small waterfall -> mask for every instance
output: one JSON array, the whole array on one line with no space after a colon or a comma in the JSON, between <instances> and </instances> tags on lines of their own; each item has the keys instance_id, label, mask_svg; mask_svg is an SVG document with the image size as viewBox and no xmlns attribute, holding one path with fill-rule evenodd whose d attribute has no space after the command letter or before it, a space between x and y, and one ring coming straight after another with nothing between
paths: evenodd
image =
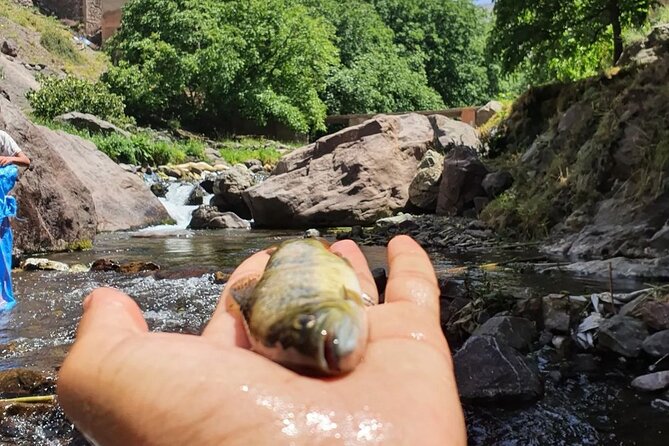
<instances>
[{"instance_id":1,"label":"small waterfall","mask_svg":"<svg viewBox=\"0 0 669 446\"><path fill-rule=\"evenodd\" d=\"M191 216L194 210L200 206L186 204L191 194L197 185L192 183L185 183L176 181L169 183L166 197L160 197L159 199L172 219L176 222L174 225L162 225L150 227L139 231L140 232L173 232L186 230L191 220ZM208 195L204 197L204 204L209 204L213 195Z\"/></svg>"}]
</instances>

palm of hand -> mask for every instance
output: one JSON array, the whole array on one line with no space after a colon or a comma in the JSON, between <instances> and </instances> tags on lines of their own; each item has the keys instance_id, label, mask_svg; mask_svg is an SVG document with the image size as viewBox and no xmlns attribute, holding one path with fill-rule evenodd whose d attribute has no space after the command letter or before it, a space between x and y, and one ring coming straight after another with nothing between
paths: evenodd
<instances>
[{"instance_id":1,"label":"palm of hand","mask_svg":"<svg viewBox=\"0 0 669 446\"><path fill-rule=\"evenodd\" d=\"M60 403L82 431L101 445L126 444L157 445L210 444L465 444L462 414L457 395L448 348L438 323L432 277L422 277L420 262L397 276L391 256L391 271L387 296L392 303L369 308L370 340L364 360L352 373L339 378L319 379L301 376L246 349L246 340L237 318L225 311L225 296L202 337L148 333L140 312L129 298L104 289L88 300L76 343L61 371L59 390ZM359 273L362 284L372 293L369 271L359 250L348 245L339 245ZM238 276L263 267L266 260L256 254L234 273ZM87 362L95 367L82 367L82 361Z\"/></svg>"}]
</instances>

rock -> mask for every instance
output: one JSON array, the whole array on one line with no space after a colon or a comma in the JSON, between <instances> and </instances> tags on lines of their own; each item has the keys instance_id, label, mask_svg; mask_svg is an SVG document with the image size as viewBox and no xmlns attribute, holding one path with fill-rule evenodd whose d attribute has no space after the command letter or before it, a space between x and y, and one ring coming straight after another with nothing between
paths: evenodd
<instances>
[{"instance_id":1,"label":"rock","mask_svg":"<svg viewBox=\"0 0 669 446\"><path fill-rule=\"evenodd\" d=\"M482 187L482 182L488 172L473 150L463 147L456 147L445 157L441 183L437 203L436 211L438 215L462 215L465 210L474 207L473 201L475 197L484 196L485 192Z\"/></svg>"},{"instance_id":2,"label":"rock","mask_svg":"<svg viewBox=\"0 0 669 446\"><path fill-rule=\"evenodd\" d=\"M68 271L69 267L66 263L58 262L43 258L29 258L22 262L21 268L27 271L41 270L56 271Z\"/></svg>"},{"instance_id":3,"label":"rock","mask_svg":"<svg viewBox=\"0 0 669 446\"><path fill-rule=\"evenodd\" d=\"M669 303L654 301L648 301L643 304L640 311L640 317L645 324L652 329L660 331L669 329Z\"/></svg>"},{"instance_id":4,"label":"rock","mask_svg":"<svg viewBox=\"0 0 669 446\"><path fill-rule=\"evenodd\" d=\"M303 236L305 238L317 238L321 237L321 232L316 229L312 229L314 228L306 230Z\"/></svg>"},{"instance_id":5,"label":"rock","mask_svg":"<svg viewBox=\"0 0 669 446\"><path fill-rule=\"evenodd\" d=\"M648 331L642 322L628 316L621 316L617 315L608 319L601 323L597 340L597 344L600 349L611 351L625 357L637 357L641 351L643 342L648 335Z\"/></svg>"},{"instance_id":6,"label":"rock","mask_svg":"<svg viewBox=\"0 0 669 446\"><path fill-rule=\"evenodd\" d=\"M491 336L472 336L454 356L454 365L458 389L461 397L465 402L480 403L511 402L511 403L535 401L543 395L543 386L538 369L534 363L509 346Z\"/></svg>"},{"instance_id":7,"label":"rock","mask_svg":"<svg viewBox=\"0 0 669 446\"><path fill-rule=\"evenodd\" d=\"M200 207L193 212L189 228L194 229L251 229L251 225L248 221L241 218L232 212L219 212L217 208L213 206L209 206L205 205Z\"/></svg>"},{"instance_id":8,"label":"rock","mask_svg":"<svg viewBox=\"0 0 669 446\"><path fill-rule=\"evenodd\" d=\"M433 145L434 134L428 118L417 114L402 115L379 115L361 124L321 138L315 143L292 152L281 160L270 177L262 183L247 190L243 195L251 210L256 224L261 227L293 227L297 228L339 226L369 225L381 218L388 217L405 208L409 198L409 185L417 173L419 161Z\"/></svg>"},{"instance_id":9,"label":"rock","mask_svg":"<svg viewBox=\"0 0 669 446\"><path fill-rule=\"evenodd\" d=\"M479 127L485 124L497 114L501 112L504 108L503 104L497 101L490 101L485 105L477 110L476 115L476 126Z\"/></svg>"},{"instance_id":10,"label":"rock","mask_svg":"<svg viewBox=\"0 0 669 446\"><path fill-rule=\"evenodd\" d=\"M109 122L99 118L91 114L76 112L70 112L58 116L54 118L54 121L71 125L77 129L90 131L94 133L99 133L107 135L116 133L130 138L130 133L120 128Z\"/></svg>"},{"instance_id":11,"label":"rock","mask_svg":"<svg viewBox=\"0 0 669 446\"><path fill-rule=\"evenodd\" d=\"M433 127L437 143L437 147L442 153L447 153L456 147L465 147L475 152L479 150L481 146L481 142L475 129L467 123L451 119L441 115L430 115L429 119Z\"/></svg>"},{"instance_id":12,"label":"rock","mask_svg":"<svg viewBox=\"0 0 669 446\"><path fill-rule=\"evenodd\" d=\"M0 129L4 129L13 137L32 161L31 169L22 174L14 190L22 219L13 221L15 247L27 252L65 250L68 244L82 240L93 240L97 231L112 231L133 229L159 223L169 217L164 207L137 175L126 172L88 141L64 132L56 132L44 127L34 125L11 103L0 97Z\"/></svg>"},{"instance_id":13,"label":"rock","mask_svg":"<svg viewBox=\"0 0 669 446\"><path fill-rule=\"evenodd\" d=\"M492 317L474 331L473 336L493 336L498 340L520 351L529 351L531 344L536 337L537 333L534 323L529 320L517 317L507 316Z\"/></svg>"},{"instance_id":14,"label":"rock","mask_svg":"<svg viewBox=\"0 0 669 446\"><path fill-rule=\"evenodd\" d=\"M580 373L593 373L597 372L600 368L600 363L599 359L595 356L591 354L583 353L579 353L574 356L570 363L573 372Z\"/></svg>"},{"instance_id":15,"label":"rock","mask_svg":"<svg viewBox=\"0 0 669 446\"><path fill-rule=\"evenodd\" d=\"M13 398L33 395L54 390L54 382L53 378L37 371L26 369L10 369L0 371L0 398Z\"/></svg>"},{"instance_id":16,"label":"rock","mask_svg":"<svg viewBox=\"0 0 669 446\"><path fill-rule=\"evenodd\" d=\"M248 205L244 200L243 193L255 184L252 172L243 165L236 165L220 174L214 182L214 196L210 204L217 207L220 212L232 212L245 219L250 219L252 215Z\"/></svg>"},{"instance_id":17,"label":"rock","mask_svg":"<svg viewBox=\"0 0 669 446\"><path fill-rule=\"evenodd\" d=\"M263 164L260 160L254 159L250 159L248 160L247 160L243 163L247 168L253 172L256 172L260 170L263 170Z\"/></svg>"},{"instance_id":18,"label":"rock","mask_svg":"<svg viewBox=\"0 0 669 446\"><path fill-rule=\"evenodd\" d=\"M215 271L213 278L213 282L216 284L224 284L228 282L230 277L231 277L231 273L227 273L219 271L217 271L216 273Z\"/></svg>"},{"instance_id":19,"label":"rock","mask_svg":"<svg viewBox=\"0 0 669 446\"><path fill-rule=\"evenodd\" d=\"M669 330L664 330L647 337L643 342L642 347L645 352L650 355L656 357L662 357L669 354Z\"/></svg>"},{"instance_id":20,"label":"rock","mask_svg":"<svg viewBox=\"0 0 669 446\"><path fill-rule=\"evenodd\" d=\"M637 377L631 383L632 387L638 390L649 392L657 391L662 390L669 387L669 371L662 371Z\"/></svg>"},{"instance_id":21,"label":"rock","mask_svg":"<svg viewBox=\"0 0 669 446\"><path fill-rule=\"evenodd\" d=\"M114 260L106 259L99 259L95 261L91 266L90 271L104 271L102 272L111 271L118 271L120 268L120 264Z\"/></svg>"},{"instance_id":22,"label":"rock","mask_svg":"<svg viewBox=\"0 0 669 446\"><path fill-rule=\"evenodd\" d=\"M202 188L200 186L196 186L191 193L186 201L186 205L193 206L199 206L203 204L205 195L206 195L206 191Z\"/></svg>"},{"instance_id":23,"label":"rock","mask_svg":"<svg viewBox=\"0 0 669 446\"><path fill-rule=\"evenodd\" d=\"M393 217L389 217L380 219L375 222L375 226L379 228L398 227L404 229L408 229L417 228L418 226L415 222L413 215L409 214L400 213L399 215Z\"/></svg>"},{"instance_id":24,"label":"rock","mask_svg":"<svg viewBox=\"0 0 669 446\"><path fill-rule=\"evenodd\" d=\"M161 182L159 182L151 184L150 189L153 194L157 197L162 197L163 199L166 195L168 191L168 187L165 183Z\"/></svg>"},{"instance_id":25,"label":"rock","mask_svg":"<svg viewBox=\"0 0 669 446\"><path fill-rule=\"evenodd\" d=\"M198 185L205 191L205 192L209 194L213 194L214 192L214 179L207 179L203 181Z\"/></svg>"},{"instance_id":26,"label":"rock","mask_svg":"<svg viewBox=\"0 0 669 446\"><path fill-rule=\"evenodd\" d=\"M141 272L150 271L155 271L160 270L160 266L152 262L133 261L127 263L121 264L119 268L119 272L127 274L136 274Z\"/></svg>"},{"instance_id":27,"label":"rock","mask_svg":"<svg viewBox=\"0 0 669 446\"><path fill-rule=\"evenodd\" d=\"M411 183L409 187L409 200L411 204L422 210L430 212L434 212L436 209L444 161L444 156L433 150L429 150L422 159L418 167L418 171Z\"/></svg>"},{"instance_id":28,"label":"rock","mask_svg":"<svg viewBox=\"0 0 669 446\"><path fill-rule=\"evenodd\" d=\"M568 333L571 321L570 314L570 302L567 296L559 294L553 294L542 297L542 304L543 324L545 329L555 333Z\"/></svg>"},{"instance_id":29,"label":"rock","mask_svg":"<svg viewBox=\"0 0 669 446\"><path fill-rule=\"evenodd\" d=\"M90 271L90 267L87 266L83 264L74 264L69 267L69 272L74 273L85 273Z\"/></svg>"},{"instance_id":30,"label":"rock","mask_svg":"<svg viewBox=\"0 0 669 446\"><path fill-rule=\"evenodd\" d=\"M492 199L497 197L512 186L514 180L512 175L506 171L498 171L486 175L482 182L482 186L488 197Z\"/></svg>"},{"instance_id":31,"label":"rock","mask_svg":"<svg viewBox=\"0 0 669 446\"><path fill-rule=\"evenodd\" d=\"M11 57L17 57L18 55L18 47L14 41L10 40L4 40L1 46L0 47L0 52L7 55Z\"/></svg>"}]
</instances>

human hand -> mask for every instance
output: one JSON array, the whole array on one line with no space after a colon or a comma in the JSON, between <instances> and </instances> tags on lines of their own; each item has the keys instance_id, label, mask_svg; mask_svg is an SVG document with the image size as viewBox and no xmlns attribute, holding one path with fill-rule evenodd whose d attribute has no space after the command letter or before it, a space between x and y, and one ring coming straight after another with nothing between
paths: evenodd
<instances>
[{"instance_id":1,"label":"human hand","mask_svg":"<svg viewBox=\"0 0 669 446\"><path fill-rule=\"evenodd\" d=\"M13 157L5 156L0 156L0 166L5 166L13 163Z\"/></svg>"},{"instance_id":2,"label":"human hand","mask_svg":"<svg viewBox=\"0 0 669 446\"><path fill-rule=\"evenodd\" d=\"M391 241L388 248L389 274L385 304L368 308L370 339L364 360L354 371L341 377L320 379L302 376L248 350L248 340L239 319L225 309L229 294L226 288L214 315L201 336L149 332L139 308L128 296L111 289L98 289L86 298L76 341L59 372L58 393L60 404L77 427L98 445L147 445L379 444L466 445L464 421L458 397L449 349L439 324L439 291L432 266L425 252L411 238L400 236ZM379 299L364 255L352 241L335 242L330 249L349 258L367 295ZM264 250L247 259L233 274L229 282L263 270L269 256Z\"/></svg>"}]
</instances>

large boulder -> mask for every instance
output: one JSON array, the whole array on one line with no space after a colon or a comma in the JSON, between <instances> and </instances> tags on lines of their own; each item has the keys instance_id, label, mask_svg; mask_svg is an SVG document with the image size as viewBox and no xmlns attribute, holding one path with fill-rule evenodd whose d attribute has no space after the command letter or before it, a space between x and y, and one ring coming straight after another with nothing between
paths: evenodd
<instances>
[{"instance_id":1,"label":"large boulder","mask_svg":"<svg viewBox=\"0 0 669 446\"><path fill-rule=\"evenodd\" d=\"M662 357L669 354L669 330L664 330L647 337L643 342L642 347L644 351L648 354L652 356L658 357Z\"/></svg>"},{"instance_id":2,"label":"large boulder","mask_svg":"<svg viewBox=\"0 0 669 446\"><path fill-rule=\"evenodd\" d=\"M500 341L520 351L529 351L531 345L537 335L535 324L531 321L524 318L508 316L497 316L489 319L474 331L473 336L491 336L496 338Z\"/></svg>"},{"instance_id":3,"label":"large boulder","mask_svg":"<svg viewBox=\"0 0 669 446\"><path fill-rule=\"evenodd\" d=\"M475 403L518 402L530 402L540 398L543 394L543 383L536 365L513 348L493 337L487 336L472 336L454 356L454 366L459 393L463 401Z\"/></svg>"},{"instance_id":4,"label":"large boulder","mask_svg":"<svg viewBox=\"0 0 669 446\"><path fill-rule=\"evenodd\" d=\"M192 229L251 229L250 223L231 212L219 212L215 206L201 206L193 212L189 226Z\"/></svg>"},{"instance_id":5,"label":"large boulder","mask_svg":"<svg viewBox=\"0 0 669 446\"><path fill-rule=\"evenodd\" d=\"M251 212L243 197L243 192L253 186L255 182L253 173L243 164L238 164L221 173L214 181L213 192L215 194L211 201L212 205L217 207L220 212L232 212L243 218L251 219Z\"/></svg>"},{"instance_id":6,"label":"large boulder","mask_svg":"<svg viewBox=\"0 0 669 446\"><path fill-rule=\"evenodd\" d=\"M477 110L476 115L476 125L481 126L485 124L496 115L501 112L504 108L503 104L497 101L490 101L485 105Z\"/></svg>"},{"instance_id":7,"label":"large boulder","mask_svg":"<svg viewBox=\"0 0 669 446\"><path fill-rule=\"evenodd\" d=\"M607 350L626 357L637 357L641 351L643 342L648 336L648 332L643 322L628 316L622 316L616 315L602 322L599 328L598 339L598 345L600 349Z\"/></svg>"},{"instance_id":8,"label":"large boulder","mask_svg":"<svg viewBox=\"0 0 669 446\"><path fill-rule=\"evenodd\" d=\"M463 146L458 146L446 155L445 159L437 203L437 215L461 215L463 211L474 207L474 198L479 197L485 197L486 193L482 186L482 182L488 173L487 169L479 159L475 151Z\"/></svg>"},{"instance_id":9,"label":"large boulder","mask_svg":"<svg viewBox=\"0 0 669 446\"><path fill-rule=\"evenodd\" d=\"M434 132L428 118L418 114L396 116L380 115L363 123L322 138L315 143L295 151L280 162L273 173L266 181L245 191L243 196L251 209L256 225L264 227L291 227L295 228L363 225L371 224L381 218L387 217L406 206L409 198L409 185L417 173L419 162L434 143Z\"/></svg>"},{"instance_id":10,"label":"large boulder","mask_svg":"<svg viewBox=\"0 0 669 446\"><path fill-rule=\"evenodd\" d=\"M130 133L105 120L99 118L92 114L77 112L70 112L58 116L54 118L55 121L70 125L81 130L87 130L94 133L99 133L107 135L116 133L130 138Z\"/></svg>"},{"instance_id":11,"label":"large boulder","mask_svg":"<svg viewBox=\"0 0 669 446\"><path fill-rule=\"evenodd\" d=\"M456 147L466 147L474 151L478 151L481 146L481 142L475 129L470 125L466 123L448 118L441 115L432 115L429 118L435 132L436 146L442 152L446 153Z\"/></svg>"},{"instance_id":12,"label":"large boulder","mask_svg":"<svg viewBox=\"0 0 669 446\"><path fill-rule=\"evenodd\" d=\"M409 200L411 204L422 210L432 212L436 211L437 201L442 174L444 160L444 156L434 150L430 150L425 155L420 163L418 172L412 181L409 187Z\"/></svg>"},{"instance_id":13,"label":"large boulder","mask_svg":"<svg viewBox=\"0 0 669 446\"><path fill-rule=\"evenodd\" d=\"M147 226L158 223L169 217L164 207L139 177L123 170L90 142L64 132L56 132L41 126L34 125L10 101L0 98L0 129L6 130L31 159L31 169L23 173L13 191L18 201L20 218L13 222L16 248L27 252L62 250L70 243L82 240L92 240L97 231L125 230Z\"/></svg>"}]
</instances>

